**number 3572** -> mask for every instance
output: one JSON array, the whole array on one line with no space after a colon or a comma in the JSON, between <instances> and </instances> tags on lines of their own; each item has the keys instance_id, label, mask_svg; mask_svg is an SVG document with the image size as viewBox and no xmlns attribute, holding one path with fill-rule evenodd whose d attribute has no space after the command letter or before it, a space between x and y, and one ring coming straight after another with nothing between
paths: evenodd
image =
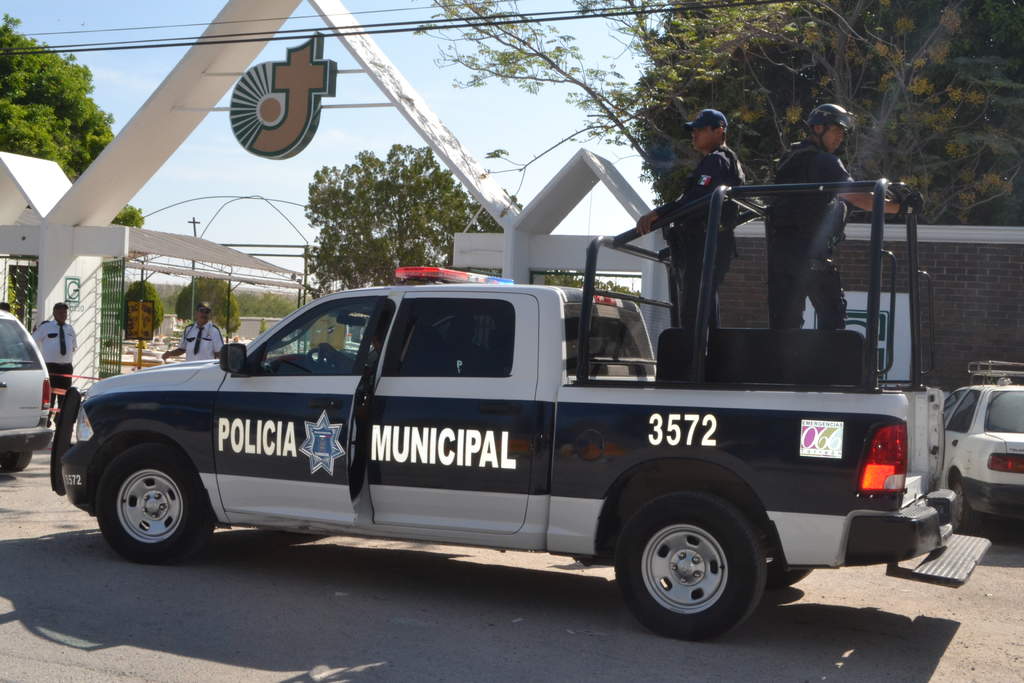
<instances>
[{"instance_id":1,"label":"number 3572","mask_svg":"<svg viewBox=\"0 0 1024 683\"><path fill-rule=\"evenodd\" d=\"M649 419L649 428L648 439L650 444L656 446L664 444L672 446L683 444L687 446L698 444L702 446L717 446L715 435L717 428L717 418L712 414L684 414L670 413L666 414L652 413Z\"/></svg>"}]
</instances>

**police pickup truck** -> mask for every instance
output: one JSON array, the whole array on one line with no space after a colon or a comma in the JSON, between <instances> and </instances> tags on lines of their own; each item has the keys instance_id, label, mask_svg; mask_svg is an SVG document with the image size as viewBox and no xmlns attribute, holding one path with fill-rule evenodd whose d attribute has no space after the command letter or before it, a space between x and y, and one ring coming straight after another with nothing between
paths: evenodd
<instances>
[{"instance_id":1,"label":"police pickup truck","mask_svg":"<svg viewBox=\"0 0 1024 683\"><path fill-rule=\"evenodd\" d=\"M952 493L930 490L940 475L932 449L941 443L941 394L924 388L886 389L861 370L863 337L853 332L714 330L693 349L703 362L681 363L675 351L682 328L665 329L655 355L642 312L654 302L593 291L594 259L590 259L583 289L478 283L469 274L415 270L401 274L469 279L467 284L380 287L335 293L301 308L248 345L226 344L218 362L181 363L105 380L93 386L77 415L77 442L58 462L70 502L95 515L109 545L129 560L154 563L179 561L206 543L214 526L249 526L321 534L351 534L557 553L614 567L625 601L638 620L657 633L685 639L713 638L743 621L758 604L765 588L789 586L817 568L888 563L891 574L955 585L965 582L988 541L951 534ZM855 369L807 370L822 361L822 348ZM616 241L598 237L589 256Z\"/></svg>"}]
</instances>

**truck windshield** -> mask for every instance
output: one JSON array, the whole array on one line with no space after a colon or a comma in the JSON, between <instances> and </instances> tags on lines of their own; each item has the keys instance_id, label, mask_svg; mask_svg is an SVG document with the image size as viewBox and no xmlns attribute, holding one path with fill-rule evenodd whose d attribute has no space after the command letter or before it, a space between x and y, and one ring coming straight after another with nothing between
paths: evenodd
<instances>
[{"instance_id":1,"label":"truck windshield","mask_svg":"<svg viewBox=\"0 0 1024 683\"><path fill-rule=\"evenodd\" d=\"M642 314L636 306L628 301L621 306L598 303L594 305L590 339L590 350L592 358L591 376L605 378L653 378L655 369L653 352ZM566 372L571 376L576 372L577 360L577 343L580 309L580 303L565 303Z\"/></svg>"},{"instance_id":2,"label":"truck windshield","mask_svg":"<svg viewBox=\"0 0 1024 683\"><path fill-rule=\"evenodd\" d=\"M1024 433L1024 391L1013 391L996 394L990 402L986 419L986 431L997 432Z\"/></svg>"}]
</instances>

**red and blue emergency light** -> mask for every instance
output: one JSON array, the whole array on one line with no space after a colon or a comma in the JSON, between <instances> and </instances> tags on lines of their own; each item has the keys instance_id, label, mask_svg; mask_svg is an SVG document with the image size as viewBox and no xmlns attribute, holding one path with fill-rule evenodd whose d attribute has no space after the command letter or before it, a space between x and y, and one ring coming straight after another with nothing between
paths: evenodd
<instances>
[{"instance_id":1,"label":"red and blue emergency light","mask_svg":"<svg viewBox=\"0 0 1024 683\"><path fill-rule=\"evenodd\" d=\"M407 284L430 283L495 284L514 284L514 280L510 279L438 267L398 267L395 272L395 277L398 282Z\"/></svg>"}]
</instances>

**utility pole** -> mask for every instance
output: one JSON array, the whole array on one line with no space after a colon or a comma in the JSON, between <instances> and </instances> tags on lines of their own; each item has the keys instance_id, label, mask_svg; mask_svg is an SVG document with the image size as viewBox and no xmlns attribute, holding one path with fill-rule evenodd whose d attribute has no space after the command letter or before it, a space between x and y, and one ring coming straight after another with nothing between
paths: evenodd
<instances>
[{"instance_id":1,"label":"utility pole","mask_svg":"<svg viewBox=\"0 0 1024 683\"><path fill-rule=\"evenodd\" d=\"M190 315L194 315L196 304L196 293L195 264L195 260L192 260L191 300ZM200 222L193 216L191 220L186 222L192 224L193 236L197 238L197 226Z\"/></svg>"}]
</instances>

